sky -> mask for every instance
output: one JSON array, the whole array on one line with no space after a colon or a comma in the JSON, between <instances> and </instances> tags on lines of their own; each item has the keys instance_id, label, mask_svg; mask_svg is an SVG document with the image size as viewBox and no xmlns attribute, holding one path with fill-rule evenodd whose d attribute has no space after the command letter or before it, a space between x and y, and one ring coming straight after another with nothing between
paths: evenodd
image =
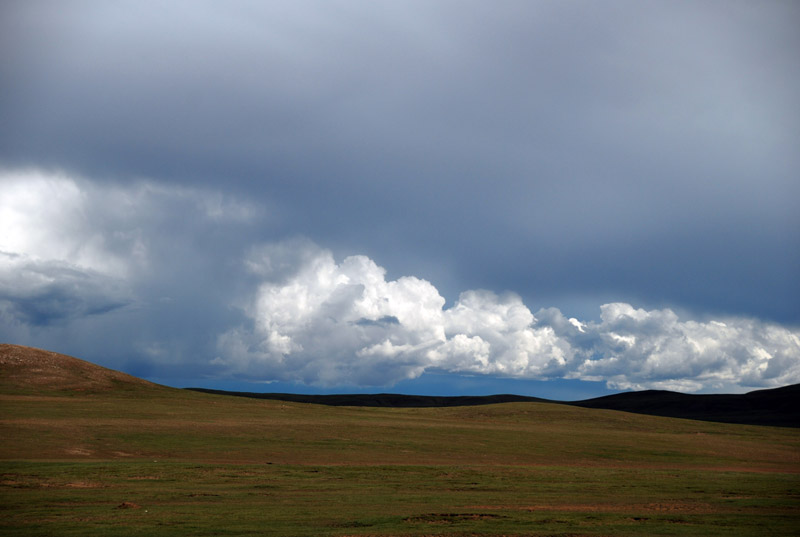
<instances>
[{"instance_id":1,"label":"sky","mask_svg":"<svg viewBox=\"0 0 800 537\"><path fill-rule=\"evenodd\" d=\"M555 1L387 0L194 1L6 0L0 7L0 341L46 348L172 386L312 393L385 391L442 395L514 393L571 401L625 390L666 389L692 393L736 393L800 383L800 3L784 0Z\"/></svg>"}]
</instances>

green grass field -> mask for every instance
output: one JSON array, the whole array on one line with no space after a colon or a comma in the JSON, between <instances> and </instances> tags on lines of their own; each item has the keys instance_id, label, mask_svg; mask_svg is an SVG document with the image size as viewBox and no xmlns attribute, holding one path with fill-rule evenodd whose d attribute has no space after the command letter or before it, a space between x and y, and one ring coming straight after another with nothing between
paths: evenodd
<instances>
[{"instance_id":1,"label":"green grass field","mask_svg":"<svg viewBox=\"0 0 800 537\"><path fill-rule=\"evenodd\" d=\"M331 407L210 395L158 387L123 387L96 393L7 390L0 397L0 505L0 532L5 535L267 535L286 536L409 535L800 535L800 433L795 429L722 424L654 417L541 403L517 403L470 407L411 409Z\"/></svg>"}]
</instances>

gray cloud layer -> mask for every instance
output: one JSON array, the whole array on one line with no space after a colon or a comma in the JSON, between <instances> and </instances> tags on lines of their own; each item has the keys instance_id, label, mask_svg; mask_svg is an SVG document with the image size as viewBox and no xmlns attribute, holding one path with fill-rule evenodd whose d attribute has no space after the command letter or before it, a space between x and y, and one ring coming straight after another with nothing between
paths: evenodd
<instances>
[{"instance_id":1,"label":"gray cloud layer","mask_svg":"<svg viewBox=\"0 0 800 537\"><path fill-rule=\"evenodd\" d=\"M504 2L502 7L471 1L353 2L177 3L156 6L133 2L5 2L0 20L2 96L0 158L7 166L55 167L97 179L125 182L141 177L162 183L225 190L272 206L274 227L246 239L273 240L301 233L345 256L356 250L384 260L396 274L420 274L443 283L448 296L470 287L513 288L528 300L570 304L576 313L588 314L609 297L657 305L668 303L702 312L747 314L785 322L799 322L800 272L798 152L800 76L796 60L798 7L793 3L626 2Z\"/></svg>"},{"instance_id":2,"label":"gray cloud layer","mask_svg":"<svg viewBox=\"0 0 800 537\"><path fill-rule=\"evenodd\" d=\"M104 362L110 366L144 368L150 358L168 368L171 363L184 364L192 356L201 356L214 342L212 333L229 315L228 303L240 282L230 278L230 264L240 265L241 252L234 239L242 229L266 221L259 207L217 192L173 186L167 187L143 180L122 187L45 171L25 169L0 171L0 272L0 339L61 350ZM153 349L162 349L151 357Z\"/></svg>"},{"instance_id":3,"label":"gray cloud layer","mask_svg":"<svg viewBox=\"0 0 800 537\"><path fill-rule=\"evenodd\" d=\"M238 2L132 2L9 0L0 5L0 308L2 337L98 358L124 346L109 365L129 364L139 373L183 367L198 356L204 373L260 371L258 360L284 363L279 376L328 383L348 372L365 382L398 379L426 370L609 379L620 385L656 385L696 376L704 387L740 382L771 385L793 368L773 336L800 323L800 152L800 130L799 5L789 2L508 1L498 5L468 0ZM437 309L444 335L420 332L395 310L355 317L357 291L327 299L319 330L340 344L340 356L327 371L308 349L322 349L326 338L305 336L301 326L279 324L254 296L288 297L280 284L305 272L327 250L337 272L359 260L386 268L382 289L412 293L412 281L445 300ZM487 329L488 319L521 311L535 312L528 328ZM627 316L639 321L631 348L618 322ZM646 313L609 317L616 303L632 304ZM284 336L306 350L275 354ZM643 333L656 319L671 336ZM666 367L683 352L694 367ZM266 318L277 328L273 347L267 346ZM552 313L552 305L567 318L579 319L584 332ZM759 348L771 356L768 369L746 372L762 364ZM519 358L534 347L544 363ZM291 237L306 237L312 246L298 248ZM720 341L692 348L688 341Z\"/></svg>"},{"instance_id":4,"label":"gray cloud layer","mask_svg":"<svg viewBox=\"0 0 800 537\"><path fill-rule=\"evenodd\" d=\"M387 271L365 255L354 255L337 262L332 252L302 238L226 249L225 244L249 227L263 225L265 217L257 206L211 191L159 186L143 181L128 187L108 187L60 174L25 170L0 174L0 220L7 233L0 240L0 338L28 343L68 339L90 349L113 353L108 340L129 353L105 360L128 360L127 367L169 376L184 368L209 377L294 382L320 386L388 386L430 371L512 378L601 380L614 389L658 387L690 391L736 390L800 382L800 331L742 316L700 321L681 318L670 309L644 310L622 302L601 305L599 321L567 318L555 307L533 313L518 294L476 290L463 291L450 306L431 282L415 276L387 278ZM191 216L183 224L170 215Z\"/></svg>"}]
</instances>

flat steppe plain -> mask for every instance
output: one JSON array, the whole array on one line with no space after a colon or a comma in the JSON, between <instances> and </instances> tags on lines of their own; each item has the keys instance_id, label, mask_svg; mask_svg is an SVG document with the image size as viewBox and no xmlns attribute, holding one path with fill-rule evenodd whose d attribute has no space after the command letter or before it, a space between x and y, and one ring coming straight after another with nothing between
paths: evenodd
<instances>
[{"instance_id":1,"label":"flat steppe plain","mask_svg":"<svg viewBox=\"0 0 800 537\"><path fill-rule=\"evenodd\" d=\"M0 535L135 535L418 536L761 535L800 535L800 433L799 429L703 422L537 402L442 408L335 407L207 394L162 387L59 354L0 344Z\"/></svg>"}]
</instances>

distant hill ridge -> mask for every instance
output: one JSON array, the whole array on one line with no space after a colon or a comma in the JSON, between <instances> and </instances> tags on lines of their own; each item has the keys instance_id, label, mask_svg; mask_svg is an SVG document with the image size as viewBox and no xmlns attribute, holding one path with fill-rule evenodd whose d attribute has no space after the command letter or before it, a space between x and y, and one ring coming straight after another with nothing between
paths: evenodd
<instances>
[{"instance_id":1,"label":"distant hill ridge","mask_svg":"<svg viewBox=\"0 0 800 537\"><path fill-rule=\"evenodd\" d=\"M509 394L482 396L426 396L383 393L375 394L349 394L313 395L278 393L235 392L200 388L187 388L194 391L224 395L336 406L401 407L443 407L481 405L514 402L544 402L589 408L621 411L658 416L731 423L788 427L800 427L800 384L780 388L754 391L746 394L689 395L675 392L655 390L628 392L580 401L561 401Z\"/></svg>"},{"instance_id":2,"label":"distant hill ridge","mask_svg":"<svg viewBox=\"0 0 800 537\"><path fill-rule=\"evenodd\" d=\"M788 427L800 427L800 383L779 388L758 390L743 394L687 394L658 390L651 390L636 392L626 392L603 397L570 403L581 407L624 411L652 415L732 423L779 426Z\"/></svg>"},{"instance_id":3,"label":"distant hill ridge","mask_svg":"<svg viewBox=\"0 0 800 537\"><path fill-rule=\"evenodd\" d=\"M800 428L800 384L779 388L755 391L745 394L691 395L673 392L654 390L621 393L582 401L559 401L509 394L482 396L426 396L383 393L369 394L306 395L300 394L239 392L197 388L187 388L193 391L233 396L338 406L402 407L444 407L482 405L515 402L544 402L569 405L593 409L605 409L660 416L731 423ZM73 392L106 392L114 390L168 390L172 389L117 371L109 369L66 355L34 348L0 343L0 394L39 394Z\"/></svg>"},{"instance_id":4,"label":"distant hill ridge","mask_svg":"<svg viewBox=\"0 0 800 537\"><path fill-rule=\"evenodd\" d=\"M485 396L429 396L386 393L370 394L338 394L316 395L281 393L240 392L201 388L186 388L190 390L206 393L244 397L326 405L331 406L356 406L412 408L441 407L470 406L515 402L553 402L546 399L510 394L500 394Z\"/></svg>"}]
</instances>

